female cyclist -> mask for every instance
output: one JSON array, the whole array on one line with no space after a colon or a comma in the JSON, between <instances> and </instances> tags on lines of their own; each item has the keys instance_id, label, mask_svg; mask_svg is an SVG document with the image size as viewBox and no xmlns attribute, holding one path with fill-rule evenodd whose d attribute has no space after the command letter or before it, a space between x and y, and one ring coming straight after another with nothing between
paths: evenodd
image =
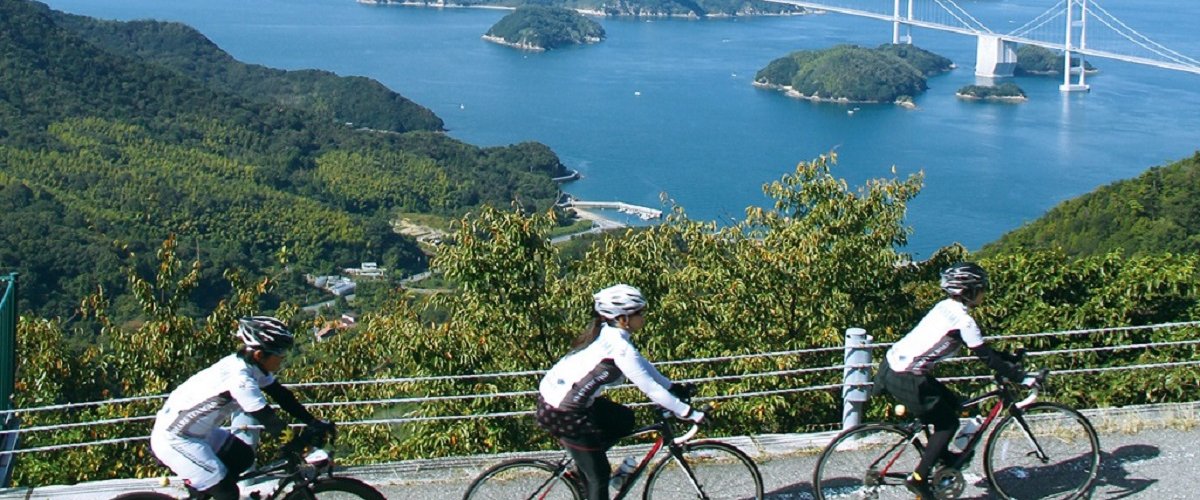
<instances>
[{"instance_id":1,"label":"female cyclist","mask_svg":"<svg viewBox=\"0 0 1200 500\"><path fill-rule=\"evenodd\" d=\"M553 366L540 382L538 405L536 415L538 424L558 439L571 455L585 477L590 500L608 500L610 472L606 451L619 439L627 435L634 427L633 410L599 395L605 388L623 382L626 378L640 389L655 403L674 412L677 417L699 423L704 419L704 413L691 407L671 393L672 383L643 358L629 338L644 325L644 311L647 303L638 289L624 284L619 284L594 293L593 321L590 326L575 339L570 352Z\"/></svg>"}]
</instances>

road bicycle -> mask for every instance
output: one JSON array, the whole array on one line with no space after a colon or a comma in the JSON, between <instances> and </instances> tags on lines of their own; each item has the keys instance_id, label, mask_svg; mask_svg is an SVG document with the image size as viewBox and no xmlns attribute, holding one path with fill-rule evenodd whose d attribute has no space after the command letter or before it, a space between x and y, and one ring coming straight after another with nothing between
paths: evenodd
<instances>
[{"instance_id":1,"label":"road bicycle","mask_svg":"<svg viewBox=\"0 0 1200 500\"><path fill-rule=\"evenodd\" d=\"M247 471L239 477L239 481L256 482L275 481L274 487L265 494L261 491L249 492L249 498L261 500L311 500L348 499L385 500L384 495L371 486L357 479L333 475L334 469L333 449L336 438L336 429L324 434L306 428L281 448L279 459L262 467ZM117 496L112 500L176 500L175 496L157 492L134 492ZM189 487L187 499L204 499L208 496ZM321 448L321 442L328 440L328 449ZM312 450L304 455L305 449L311 446Z\"/></svg>"},{"instance_id":2,"label":"road bicycle","mask_svg":"<svg viewBox=\"0 0 1200 500\"><path fill-rule=\"evenodd\" d=\"M704 499L761 499L763 495L763 482L757 466L749 456L730 444L713 440L691 441L699 429L698 423L677 437L672 426L673 412L659 407L655 423L637 429L623 439L641 435L655 434L657 439L625 479L614 498L621 499L632 494L638 479L648 470L643 499L674 500L693 498ZM518 499L584 499L586 490L584 476L572 467L573 461L565 452L563 457L556 461L527 458L512 459L488 468L471 483L463 496L463 500ZM656 463L650 465L665 446L666 452Z\"/></svg>"},{"instance_id":3,"label":"road bicycle","mask_svg":"<svg viewBox=\"0 0 1200 500\"><path fill-rule=\"evenodd\" d=\"M1038 381L1024 400L1018 400L1020 387L998 375L994 380L996 388L962 404L963 410L984 409L983 402L996 399L982 422L952 463L940 464L929 478L938 499L959 498L966 485L962 470L970 465L976 448L987 436L983 454L984 472L992 492L1003 499L1049 498L1074 499L1087 495L1098 475L1100 452L1097 434L1088 419L1074 409L1058 403L1036 401L1049 371L1043 370L1038 375ZM904 424L866 423L842 432L823 450L814 469L813 484L817 499L854 498L913 498L904 483L919 461L929 434L928 427L915 419Z\"/></svg>"}]
</instances>

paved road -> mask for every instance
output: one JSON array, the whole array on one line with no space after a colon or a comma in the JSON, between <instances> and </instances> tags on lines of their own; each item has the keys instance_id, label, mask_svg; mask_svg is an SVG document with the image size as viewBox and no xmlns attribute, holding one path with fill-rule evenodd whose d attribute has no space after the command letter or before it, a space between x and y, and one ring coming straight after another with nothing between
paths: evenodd
<instances>
[{"instance_id":1,"label":"paved road","mask_svg":"<svg viewBox=\"0 0 1200 500\"><path fill-rule=\"evenodd\" d=\"M1185 499L1200 498L1196 483L1197 476L1196 451L1200 444L1200 426L1187 429L1158 429L1129 433L1117 431L1104 433L1101 437L1102 465L1093 499L1139 498L1152 499ZM755 457L763 474L768 500L812 499L811 477L815 454L796 451L783 455ZM380 486L389 499L410 499L459 498L476 469L467 468L440 478L409 473L407 481L401 471L387 486ZM989 499L981 469L977 465L967 475L968 482L976 483L967 489L962 498L975 499Z\"/></svg>"},{"instance_id":2,"label":"paved road","mask_svg":"<svg viewBox=\"0 0 1200 500\"><path fill-rule=\"evenodd\" d=\"M1102 465L1093 499L1143 498L1148 499L1183 499L1200 498L1200 488L1196 487L1198 450L1200 446L1200 403L1087 413L1101 434ZM459 499L470 480L484 468L505 458L500 455L439 460L421 460L354 468L346 473L373 483L391 500ZM810 484L815 454L829 435L763 435L750 438L745 437L728 440L756 458L763 475L768 498L777 500L812 499ZM107 499L122 492L152 488L152 480L120 480L79 485L0 491L0 498L52 498ZM977 457L976 463L966 475L970 485L962 498L977 499L989 498ZM630 451L618 449L610 453L610 457L619 457Z\"/></svg>"}]
</instances>

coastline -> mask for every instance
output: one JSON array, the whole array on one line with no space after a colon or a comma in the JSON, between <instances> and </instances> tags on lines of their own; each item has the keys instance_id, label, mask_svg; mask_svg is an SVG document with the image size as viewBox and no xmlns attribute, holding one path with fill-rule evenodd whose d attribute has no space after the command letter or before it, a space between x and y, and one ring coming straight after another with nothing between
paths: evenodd
<instances>
[{"instance_id":1,"label":"coastline","mask_svg":"<svg viewBox=\"0 0 1200 500\"><path fill-rule=\"evenodd\" d=\"M995 96L983 97L960 93L956 93L955 96L960 99L978 101L997 101L1015 103L1024 102L1028 100L1028 96Z\"/></svg>"},{"instance_id":2,"label":"coastline","mask_svg":"<svg viewBox=\"0 0 1200 500\"><path fill-rule=\"evenodd\" d=\"M501 37L486 34L481 36L482 39L488 42L494 43L523 50L535 52L543 52L547 50L546 48L528 43L516 43L510 42Z\"/></svg>"},{"instance_id":3,"label":"coastline","mask_svg":"<svg viewBox=\"0 0 1200 500\"><path fill-rule=\"evenodd\" d=\"M593 222L598 230L605 231L623 229L629 226L625 223L606 217L596 211L589 210L576 207L572 207L569 209L574 211L576 217L579 219L589 220Z\"/></svg>"},{"instance_id":4,"label":"coastline","mask_svg":"<svg viewBox=\"0 0 1200 500\"><path fill-rule=\"evenodd\" d=\"M891 103L909 109L914 109L917 107L910 97L906 99L902 96L893 101L874 101L852 100L846 97L832 98L825 98L818 96L810 96L799 92L790 86L766 83L755 80L752 84L756 87L771 90L781 91L788 97L815 102L831 103L838 104L886 104Z\"/></svg>"}]
</instances>

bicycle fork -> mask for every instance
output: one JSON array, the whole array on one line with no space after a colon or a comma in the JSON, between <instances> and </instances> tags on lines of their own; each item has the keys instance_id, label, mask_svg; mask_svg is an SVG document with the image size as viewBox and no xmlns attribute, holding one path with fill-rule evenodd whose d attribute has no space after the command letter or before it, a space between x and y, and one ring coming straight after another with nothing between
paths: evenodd
<instances>
[{"instance_id":1,"label":"bicycle fork","mask_svg":"<svg viewBox=\"0 0 1200 500\"><path fill-rule=\"evenodd\" d=\"M1024 417L1024 413L1017 408L1013 413L1013 417L1019 425L1028 443L1033 447L1033 451L1026 453L1026 456L1031 456L1035 457L1043 464L1049 463L1049 457L1045 452L1029 427Z\"/></svg>"},{"instance_id":2,"label":"bicycle fork","mask_svg":"<svg viewBox=\"0 0 1200 500\"><path fill-rule=\"evenodd\" d=\"M680 467L685 474L689 482L700 499L708 499L707 494L703 491L703 487L697 480L693 470L688 462L683 455L684 445L672 445L669 449L672 458Z\"/></svg>"}]
</instances>

